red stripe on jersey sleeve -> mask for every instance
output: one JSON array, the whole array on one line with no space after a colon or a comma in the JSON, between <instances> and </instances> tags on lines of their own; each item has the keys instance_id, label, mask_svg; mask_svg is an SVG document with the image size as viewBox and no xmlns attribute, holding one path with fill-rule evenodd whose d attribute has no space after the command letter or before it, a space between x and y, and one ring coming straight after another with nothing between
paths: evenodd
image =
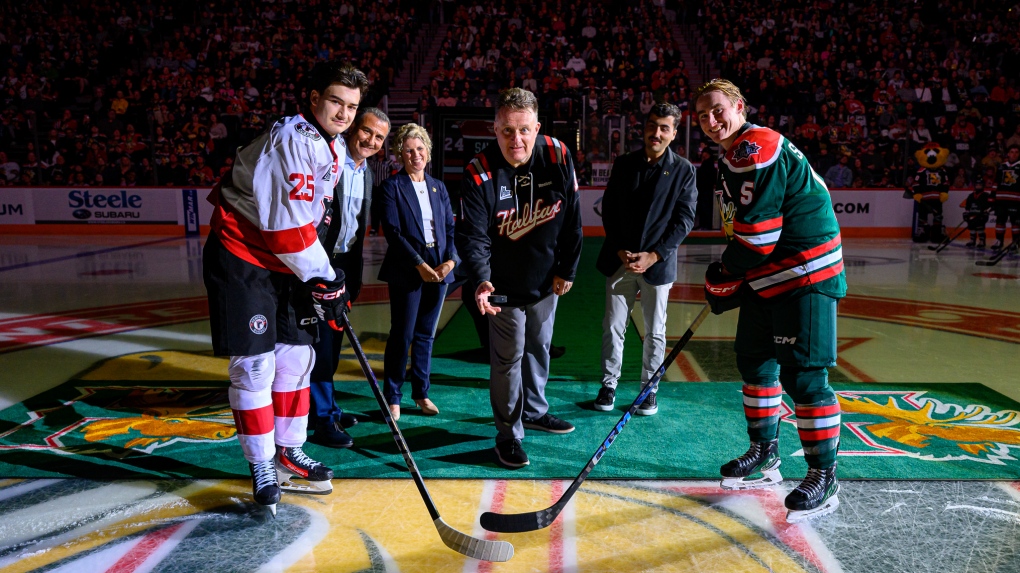
<instances>
[{"instance_id":1,"label":"red stripe on jersey sleeve","mask_svg":"<svg viewBox=\"0 0 1020 573\"><path fill-rule=\"evenodd\" d=\"M272 399L274 414L277 417L288 417L293 418L305 416L309 413L309 388L305 388L300 390L289 392L272 392Z\"/></svg>"},{"instance_id":2,"label":"red stripe on jersey sleeve","mask_svg":"<svg viewBox=\"0 0 1020 573\"><path fill-rule=\"evenodd\" d=\"M842 243L839 233L834 238L827 242L782 260L750 270L747 274L749 280L755 278L768 275L786 269L800 265L823 254L833 250Z\"/></svg>"},{"instance_id":3,"label":"red stripe on jersey sleeve","mask_svg":"<svg viewBox=\"0 0 1020 573\"><path fill-rule=\"evenodd\" d=\"M480 154L476 157L479 159L481 165L485 172L488 176L490 180L492 179L490 166L488 164L486 156L484 154Z\"/></svg>"},{"instance_id":4,"label":"red stripe on jersey sleeve","mask_svg":"<svg viewBox=\"0 0 1020 573\"><path fill-rule=\"evenodd\" d=\"M845 268L841 259L840 262L832 266L804 276L767 288L755 291L759 295L765 298L770 298L777 295L795 288L812 284L817 283L837 275Z\"/></svg>"},{"instance_id":5,"label":"red stripe on jersey sleeve","mask_svg":"<svg viewBox=\"0 0 1020 573\"><path fill-rule=\"evenodd\" d=\"M544 137L550 158L550 161L554 164L558 162L557 159L555 147L552 138L549 136L544 136Z\"/></svg>"},{"instance_id":6,"label":"red stripe on jersey sleeve","mask_svg":"<svg viewBox=\"0 0 1020 573\"><path fill-rule=\"evenodd\" d=\"M262 236L272 252L279 254L288 254L301 252L309 246L315 243L318 239L314 225L309 223L298 228L286 229L277 231L265 230L261 231Z\"/></svg>"},{"instance_id":7,"label":"red stripe on jersey sleeve","mask_svg":"<svg viewBox=\"0 0 1020 573\"><path fill-rule=\"evenodd\" d=\"M740 244L753 251L762 254L767 255L772 253L775 247L776 243L760 246L751 243L739 235L734 234L734 237Z\"/></svg>"},{"instance_id":8,"label":"red stripe on jersey sleeve","mask_svg":"<svg viewBox=\"0 0 1020 573\"><path fill-rule=\"evenodd\" d=\"M275 424L273 414L273 405L268 405L263 407L251 410L234 410L232 411L235 422L235 426L239 435L246 435L250 436L259 435L263 435L273 431Z\"/></svg>"},{"instance_id":9,"label":"red stripe on jersey sleeve","mask_svg":"<svg viewBox=\"0 0 1020 573\"><path fill-rule=\"evenodd\" d=\"M760 233L782 227L784 217L780 216L775 218L761 221L754 223L747 223L734 221L733 226L734 232L739 233Z\"/></svg>"},{"instance_id":10,"label":"red stripe on jersey sleeve","mask_svg":"<svg viewBox=\"0 0 1020 573\"><path fill-rule=\"evenodd\" d=\"M465 169L468 172L475 184L480 186L482 183L481 177L477 171L477 169L473 163L469 163Z\"/></svg>"}]
</instances>

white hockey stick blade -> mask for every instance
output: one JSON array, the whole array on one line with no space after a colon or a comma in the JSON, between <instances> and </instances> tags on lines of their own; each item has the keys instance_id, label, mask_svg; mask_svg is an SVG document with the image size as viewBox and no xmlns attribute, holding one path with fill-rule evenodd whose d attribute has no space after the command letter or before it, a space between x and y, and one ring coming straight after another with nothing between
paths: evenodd
<instances>
[{"instance_id":1,"label":"white hockey stick blade","mask_svg":"<svg viewBox=\"0 0 1020 573\"><path fill-rule=\"evenodd\" d=\"M442 517L438 517L433 521L443 542L451 549L466 556L479 560L495 562L505 562L511 559L514 553L514 548L510 543L503 541L493 541L475 538L467 535L451 527L443 521Z\"/></svg>"}]
</instances>

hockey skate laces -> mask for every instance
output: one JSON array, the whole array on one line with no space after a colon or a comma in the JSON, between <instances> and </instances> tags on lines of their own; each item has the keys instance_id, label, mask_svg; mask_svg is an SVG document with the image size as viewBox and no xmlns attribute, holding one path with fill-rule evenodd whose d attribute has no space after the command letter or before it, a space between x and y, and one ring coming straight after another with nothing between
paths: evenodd
<instances>
[{"instance_id":1,"label":"hockey skate laces","mask_svg":"<svg viewBox=\"0 0 1020 573\"><path fill-rule=\"evenodd\" d=\"M805 492L808 497L814 497L821 494L824 487L826 470L822 469L814 468L809 467L807 475L802 483L796 488Z\"/></svg>"},{"instance_id":2,"label":"hockey skate laces","mask_svg":"<svg viewBox=\"0 0 1020 573\"><path fill-rule=\"evenodd\" d=\"M273 462L262 462L254 464L254 468L253 475L255 483L255 489L259 490L270 485L275 485L277 482L277 477Z\"/></svg>"},{"instance_id":3,"label":"hockey skate laces","mask_svg":"<svg viewBox=\"0 0 1020 573\"><path fill-rule=\"evenodd\" d=\"M300 447L290 448L292 455L292 460L299 465L301 465L310 468L312 468L323 465L321 463L314 460L307 456Z\"/></svg>"}]
</instances>

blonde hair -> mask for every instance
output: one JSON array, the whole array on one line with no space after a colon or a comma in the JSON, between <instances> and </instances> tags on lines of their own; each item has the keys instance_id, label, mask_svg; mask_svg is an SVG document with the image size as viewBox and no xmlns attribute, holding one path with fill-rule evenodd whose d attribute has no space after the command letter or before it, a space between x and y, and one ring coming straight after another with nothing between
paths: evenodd
<instances>
[{"instance_id":1,"label":"blonde hair","mask_svg":"<svg viewBox=\"0 0 1020 573\"><path fill-rule=\"evenodd\" d=\"M432 142L426 130L420 125L413 123L409 123L400 127L395 135L392 147L392 152L403 166L403 159L402 154L406 140L414 138L420 139L427 149L428 155L427 159L431 161Z\"/></svg>"},{"instance_id":2,"label":"blonde hair","mask_svg":"<svg viewBox=\"0 0 1020 573\"><path fill-rule=\"evenodd\" d=\"M735 107L739 101L742 103L742 108L741 115L746 118L746 109L747 103L739 88L734 84L728 80L717 78L709 81L696 89L693 94L693 99L695 103L703 96L708 93L717 91L723 93Z\"/></svg>"}]
</instances>

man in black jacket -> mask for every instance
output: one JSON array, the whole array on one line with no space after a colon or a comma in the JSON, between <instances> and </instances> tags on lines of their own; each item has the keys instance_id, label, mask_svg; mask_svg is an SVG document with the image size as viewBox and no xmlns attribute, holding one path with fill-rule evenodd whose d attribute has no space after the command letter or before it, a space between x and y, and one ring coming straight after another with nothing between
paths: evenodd
<instances>
[{"instance_id":1,"label":"man in black jacket","mask_svg":"<svg viewBox=\"0 0 1020 573\"><path fill-rule=\"evenodd\" d=\"M610 411L614 408L615 392L621 372L624 337L631 308L639 291L645 330L641 381L646 384L662 362L665 345L665 322L669 292L677 274L676 250L693 226L697 200L696 173L690 162L674 153L669 147L675 136L681 113L675 105L659 102L650 111L644 126L644 149L623 155L615 161L602 201L605 240L596 262L596 268L606 276L606 307L603 325L602 364L603 375L602 386L593 404L596 410ZM637 415L654 415L658 410L656 395L654 391L640 404Z\"/></svg>"},{"instance_id":2,"label":"man in black jacket","mask_svg":"<svg viewBox=\"0 0 1020 573\"><path fill-rule=\"evenodd\" d=\"M460 194L461 216L457 222L455 240L469 284L477 285L474 299L479 311L489 319L490 357L490 400L497 428L496 451L501 464L515 469L530 463L521 445L525 428L563 434L574 430L572 425L550 414L544 391L548 378L551 342L557 299L571 289L580 255L582 232L578 192L572 157L565 144L551 137L539 135L538 104L533 93L515 87L500 93L494 126L497 139L467 164ZM496 307L489 302L491 294L506 296L506 303Z\"/></svg>"}]
</instances>

